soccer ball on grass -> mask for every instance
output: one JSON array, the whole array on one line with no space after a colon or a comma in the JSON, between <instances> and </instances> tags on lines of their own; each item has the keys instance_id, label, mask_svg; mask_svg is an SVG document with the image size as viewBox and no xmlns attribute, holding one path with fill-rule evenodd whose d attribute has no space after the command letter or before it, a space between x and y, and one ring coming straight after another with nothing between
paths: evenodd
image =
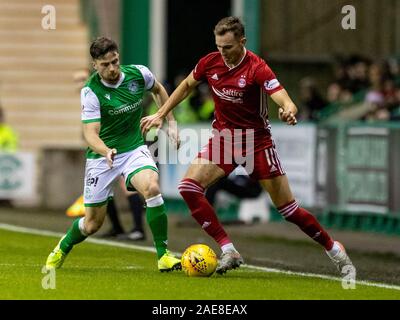
<instances>
[{"instance_id":1,"label":"soccer ball on grass","mask_svg":"<svg viewBox=\"0 0 400 320\"><path fill-rule=\"evenodd\" d=\"M193 244L186 249L183 254L181 259L182 269L188 276L193 277L206 277L211 276L215 272L217 265L218 261L217 257L215 253L209 246L202 244Z\"/></svg>"}]
</instances>

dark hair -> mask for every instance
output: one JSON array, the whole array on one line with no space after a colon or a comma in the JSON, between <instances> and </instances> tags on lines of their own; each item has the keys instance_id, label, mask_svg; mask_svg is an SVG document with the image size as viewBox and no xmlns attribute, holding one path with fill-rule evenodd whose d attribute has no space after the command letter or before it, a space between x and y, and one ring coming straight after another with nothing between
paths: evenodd
<instances>
[{"instance_id":1,"label":"dark hair","mask_svg":"<svg viewBox=\"0 0 400 320\"><path fill-rule=\"evenodd\" d=\"M118 52L118 46L116 42L109 38L103 37L97 37L92 43L90 47L90 54L93 59L98 59L104 56L105 55L109 52Z\"/></svg>"},{"instance_id":2,"label":"dark hair","mask_svg":"<svg viewBox=\"0 0 400 320\"><path fill-rule=\"evenodd\" d=\"M237 17L229 16L231 17L226 17L220 20L217 24L214 29L214 34L220 36L224 35L228 32L233 32L236 38L244 37L245 35L245 29L243 24L239 18Z\"/></svg>"}]
</instances>

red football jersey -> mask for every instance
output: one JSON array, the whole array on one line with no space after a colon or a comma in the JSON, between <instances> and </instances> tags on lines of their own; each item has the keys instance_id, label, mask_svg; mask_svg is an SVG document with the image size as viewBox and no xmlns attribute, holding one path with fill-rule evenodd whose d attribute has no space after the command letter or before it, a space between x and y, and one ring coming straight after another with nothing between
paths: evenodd
<instances>
[{"instance_id":1,"label":"red football jersey","mask_svg":"<svg viewBox=\"0 0 400 320\"><path fill-rule=\"evenodd\" d=\"M236 66L231 68L226 65L220 53L216 52L211 53L200 59L193 72L194 79L198 81L207 81L213 96L215 108L213 127L218 130L229 129L254 129L255 139L255 150L268 147L272 144L271 139L270 127L268 119L268 110L266 93L270 95L282 89L283 89L276 77L265 61L247 49L245 55L240 63Z\"/></svg>"}]
</instances>

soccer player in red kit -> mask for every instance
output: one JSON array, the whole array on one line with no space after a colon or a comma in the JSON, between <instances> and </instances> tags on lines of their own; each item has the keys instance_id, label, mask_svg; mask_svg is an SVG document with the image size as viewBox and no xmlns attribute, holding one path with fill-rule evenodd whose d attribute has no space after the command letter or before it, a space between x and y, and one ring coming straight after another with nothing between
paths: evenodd
<instances>
[{"instance_id":1,"label":"soccer player in red kit","mask_svg":"<svg viewBox=\"0 0 400 320\"><path fill-rule=\"evenodd\" d=\"M341 272L343 267L348 266L355 270L342 245L332 239L312 214L299 206L292 194L287 177L282 167L271 135L266 102L267 93L279 107L279 118L289 125L296 125L297 108L268 65L258 56L244 47L246 41L243 24L237 17L228 17L219 21L214 30L217 52L213 52L200 59L197 65L185 80L179 85L166 102L155 114L142 119L141 124L143 132L147 132L152 126L160 128L167 114L184 99L188 96L192 89L202 81L207 81L213 96L215 107L215 119L213 123L213 136L192 162L186 174L179 185L179 191L189 208L193 217L202 227L221 246L222 254L216 271L222 274L241 265L243 260L219 221L214 210L204 196L205 189L221 178L232 172L238 164L237 158L243 155L246 159L245 167L251 178L256 179L269 194L274 204L285 219L295 224L305 233L324 247L328 255ZM231 138L226 139L226 132L231 133Z\"/></svg>"}]
</instances>

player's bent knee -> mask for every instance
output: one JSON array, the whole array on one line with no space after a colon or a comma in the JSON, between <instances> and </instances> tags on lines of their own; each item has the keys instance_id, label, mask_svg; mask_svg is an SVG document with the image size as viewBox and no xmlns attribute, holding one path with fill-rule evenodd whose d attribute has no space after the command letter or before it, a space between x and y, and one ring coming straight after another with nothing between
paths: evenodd
<instances>
[{"instance_id":1,"label":"player's bent knee","mask_svg":"<svg viewBox=\"0 0 400 320\"><path fill-rule=\"evenodd\" d=\"M150 183L146 189L145 188L145 192L144 196L146 199L149 198L159 195L161 193L160 188L158 184L159 183Z\"/></svg>"}]
</instances>

